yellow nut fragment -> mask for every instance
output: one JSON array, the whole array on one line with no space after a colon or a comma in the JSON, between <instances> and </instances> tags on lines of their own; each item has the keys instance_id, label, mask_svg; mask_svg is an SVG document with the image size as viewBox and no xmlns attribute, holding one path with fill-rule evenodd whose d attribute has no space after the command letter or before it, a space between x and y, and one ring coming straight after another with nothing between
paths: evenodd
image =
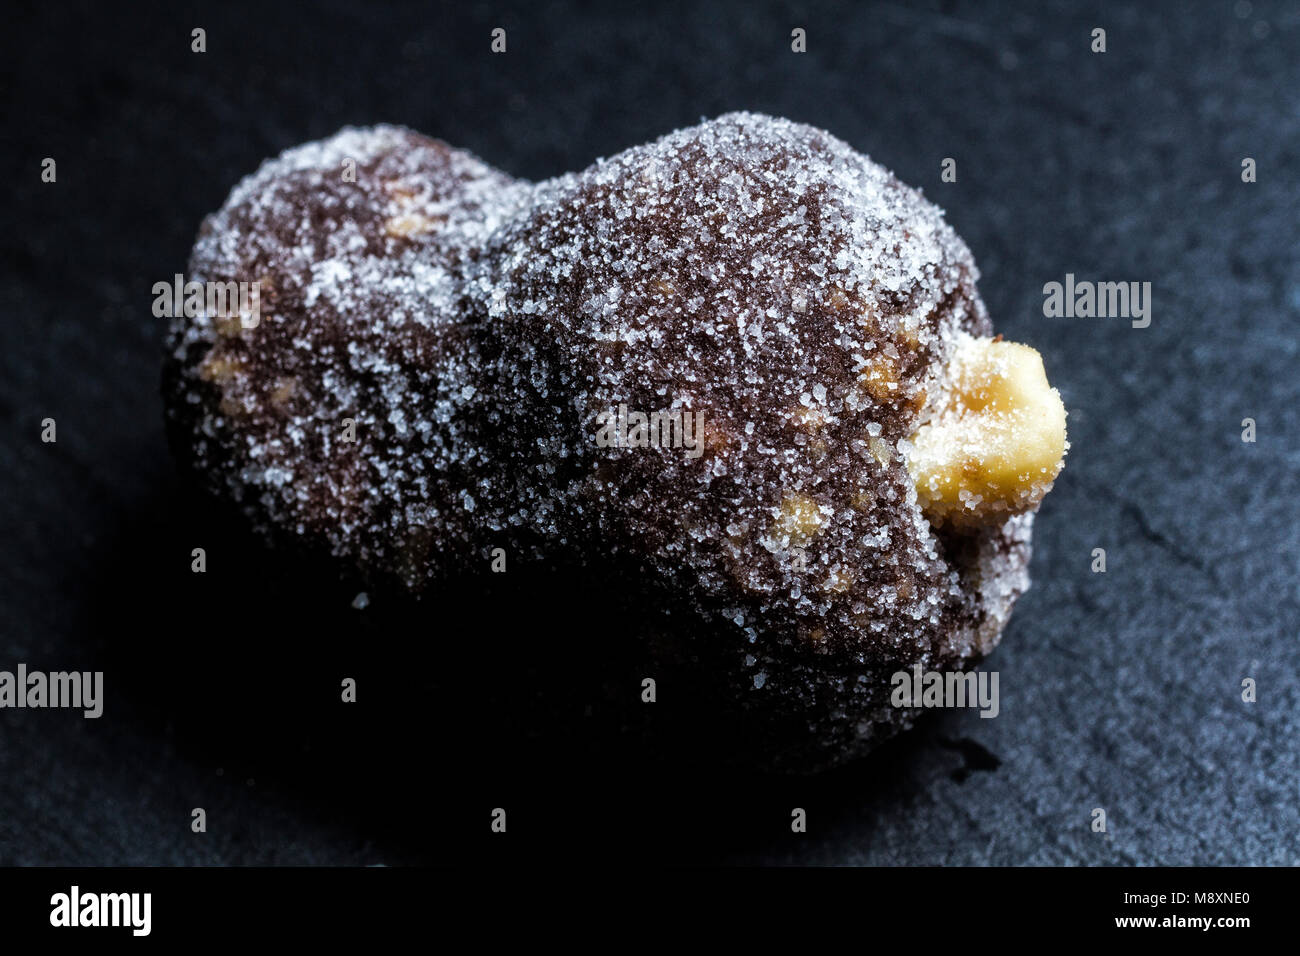
<instances>
[{"instance_id":1,"label":"yellow nut fragment","mask_svg":"<svg viewBox=\"0 0 1300 956\"><path fill-rule=\"evenodd\" d=\"M407 180L401 179L392 179L384 182L383 188L394 201L403 206L410 205L418 193L417 185Z\"/></svg>"},{"instance_id":2,"label":"yellow nut fragment","mask_svg":"<svg viewBox=\"0 0 1300 956\"><path fill-rule=\"evenodd\" d=\"M822 518L818 505L811 497L793 492L785 497L779 509L774 526L774 532L793 546L800 546L807 543L821 530Z\"/></svg>"},{"instance_id":3,"label":"yellow nut fragment","mask_svg":"<svg viewBox=\"0 0 1300 956\"><path fill-rule=\"evenodd\" d=\"M899 387L896 365L888 355L880 355L859 377L859 385L879 402L888 402Z\"/></svg>"},{"instance_id":4,"label":"yellow nut fragment","mask_svg":"<svg viewBox=\"0 0 1300 956\"><path fill-rule=\"evenodd\" d=\"M230 354L221 349L213 348L205 357L199 365L197 371L201 380L220 386L228 385L244 372L245 367L244 362L239 356Z\"/></svg>"},{"instance_id":5,"label":"yellow nut fragment","mask_svg":"<svg viewBox=\"0 0 1300 956\"><path fill-rule=\"evenodd\" d=\"M912 437L908 465L923 511L932 522L964 527L987 525L1036 508L1061 470L1066 443L1066 412L1058 392L1048 384L1040 353L1027 346L990 339L968 338L958 345L948 367L943 403Z\"/></svg>"},{"instance_id":6,"label":"yellow nut fragment","mask_svg":"<svg viewBox=\"0 0 1300 956\"><path fill-rule=\"evenodd\" d=\"M433 231L437 224L432 220L417 213L411 213L398 216L391 217L385 221L384 227L387 234L393 238L409 238Z\"/></svg>"},{"instance_id":7,"label":"yellow nut fragment","mask_svg":"<svg viewBox=\"0 0 1300 956\"><path fill-rule=\"evenodd\" d=\"M870 452L883 468L888 466L892 459L892 455L889 444L879 437L872 436L867 439Z\"/></svg>"}]
</instances>

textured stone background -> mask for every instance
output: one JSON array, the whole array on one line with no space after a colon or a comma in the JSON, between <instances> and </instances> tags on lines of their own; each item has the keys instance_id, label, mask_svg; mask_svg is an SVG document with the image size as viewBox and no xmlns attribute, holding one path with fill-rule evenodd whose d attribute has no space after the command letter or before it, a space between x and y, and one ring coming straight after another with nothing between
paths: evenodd
<instances>
[{"instance_id":1,"label":"textured stone background","mask_svg":"<svg viewBox=\"0 0 1300 956\"><path fill-rule=\"evenodd\" d=\"M1300 7L1296 3L1050 4L848 4L830 8L686 5L614 15L550 4L420 4L400 13L329 2L311 16L270 4L34 6L8 13L1 60L7 201L0 283L0 499L5 555L0 571L0 667L106 670L106 716L93 722L62 712L0 711L0 864L398 863L601 855L682 861L899 864L1300 864L1300 705L1298 584L1300 233ZM163 439L158 391L161 321L150 316L151 284L183 269L197 224L260 159L349 123L399 122L465 147L513 174L541 179L729 109L776 113L827 128L938 201L983 269L981 289L1000 332L1039 347L1070 411L1071 458L1037 525L1034 583L988 666L1001 672L1002 716L938 715L863 763L813 780L736 779L699 764L663 763L627 690L635 675L619 649L635 625L583 588L512 577L510 590L457 581L418 605L379 596L364 615L349 609L355 585L265 549L180 488ZM1142 331L1119 319L1044 319L1041 287L1070 271L1085 279L1153 282L1153 323ZM338 679L359 677L362 702L349 711L337 703ZM510 809L508 838L486 835L489 807ZM810 833L788 833L789 807L808 809ZM210 574L188 573L194 546L208 547ZM488 54L489 30L507 28L509 53ZM38 182L42 157L58 159L58 185ZM44 416L58 419L58 445L37 440ZM208 53L189 53L191 27L208 29ZM190 834L190 808L207 809L209 833ZM1089 832L1091 808L1107 809L1110 833ZM1108 53L1088 52L1092 27L1107 28ZM792 27L808 30L808 54L789 52ZM1108 550L1108 573L1089 573L1092 548ZM958 159L958 183L939 182L944 156ZM1259 183L1240 182L1242 157L1257 159ZM1258 443L1239 441L1242 418L1258 420ZM1258 703L1240 701L1244 676L1259 682Z\"/></svg>"}]
</instances>

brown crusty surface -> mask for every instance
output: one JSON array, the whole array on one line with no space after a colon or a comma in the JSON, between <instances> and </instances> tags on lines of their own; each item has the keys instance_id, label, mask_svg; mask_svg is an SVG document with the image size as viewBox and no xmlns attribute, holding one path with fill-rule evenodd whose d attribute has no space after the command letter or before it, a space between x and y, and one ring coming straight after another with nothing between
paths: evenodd
<instances>
[{"instance_id":1,"label":"brown crusty surface","mask_svg":"<svg viewBox=\"0 0 1300 956\"><path fill-rule=\"evenodd\" d=\"M216 493L236 501L271 535L328 551L371 576L397 578L414 591L497 547L618 572L672 618L643 636L665 675L683 674L744 732L743 759L787 769L817 769L859 754L911 722L914 712L889 706L890 676L896 670L970 668L992 649L1027 578L1032 513L968 532L936 531L922 514L906 465L909 443L960 334L991 335L971 254L934 205L825 131L759 114L735 113L674 133L574 173L534 185L506 177L466 153L393 126L356 130L288 151L242 182L199 233L189 279L262 282L261 322L250 330L206 314L173 321L166 378L170 432L181 457ZM704 450L696 457L680 447L600 448L596 416L622 405L645 412L699 412ZM356 161L355 183L339 173L346 159ZM355 443L341 441L346 419L355 422Z\"/></svg>"}]
</instances>

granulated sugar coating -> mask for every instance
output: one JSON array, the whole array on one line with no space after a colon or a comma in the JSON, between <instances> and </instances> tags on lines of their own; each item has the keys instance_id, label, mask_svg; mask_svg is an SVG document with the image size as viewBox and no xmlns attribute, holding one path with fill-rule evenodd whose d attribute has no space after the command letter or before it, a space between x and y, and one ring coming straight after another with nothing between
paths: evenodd
<instances>
[{"instance_id":1,"label":"granulated sugar coating","mask_svg":"<svg viewBox=\"0 0 1300 956\"><path fill-rule=\"evenodd\" d=\"M254 328L206 314L174 321L168 384L173 439L215 489L244 504L261 528L275 528L321 544L363 568L393 572L415 588L474 537L476 519L465 503L480 461L464 410L475 396L479 348L463 318L463 272L494 230L525 206L530 189L464 153L397 127L365 129L346 129L327 141L290 150L238 185L221 211L204 222L191 259L190 280L260 282L260 323Z\"/></svg>"},{"instance_id":2,"label":"granulated sugar coating","mask_svg":"<svg viewBox=\"0 0 1300 956\"><path fill-rule=\"evenodd\" d=\"M252 330L206 315L175 321L168 387L176 447L217 491L241 501L260 526L325 546L373 576L397 575L414 590L494 547L636 574L620 586L643 591L675 624L649 629L662 683L674 674L717 699L721 723L745 728L733 752L782 769L816 769L861 753L910 722L916 712L890 706L890 675L897 670L969 668L992 648L1026 580L1032 511L1046 486L995 518L934 526L923 511L907 461L919 428L942 412L952 387L947 370L957 343L992 334L969 251L924 198L829 134L787 121L738 112L535 186L512 180L463 153L399 129L346 130L327 142L291 150L242 183L199 235L190 278L263 282L262 322ZM597 442L602 426L639 413L685 426ZM356 159L356 182L339 176L344 158ZM355 422L355 443L344 442L345 418Z\"/></svg>"}]
</instances>

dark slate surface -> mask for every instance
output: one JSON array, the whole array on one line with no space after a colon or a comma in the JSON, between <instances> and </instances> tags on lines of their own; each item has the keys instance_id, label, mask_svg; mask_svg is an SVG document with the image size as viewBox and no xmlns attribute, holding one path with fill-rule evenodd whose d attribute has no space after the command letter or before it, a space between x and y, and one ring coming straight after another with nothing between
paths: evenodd
<instances>
[{"instance_id":1,"label":"dark slate surface","mask_svg":"<svg viewBox=\"0 0 1300 956\"><path fill-rule=\"evenodd\" d=\"M0 573L0 665L106 670L106 717L88 722L65 712L0 711L0 862L33 864L404 863L598 853L687 861L902 864L1300 863L1298 441L1300 5L1214 2L1153 13L1147 4L1025 6L849 5L821 11L695 4L618 15L536 4L422 4L382 16L357 3L327 3L311 18L267 4L33 7L8 13L0 66L5 91L0 460L5 558ZM349 123L400 122L468 148L517 176L549 176L707 116L741 107L784 115L829 129L935 197L977 255L983 294L1001 332L1039 347L1070 411L1070 464L1037 522L1034 583L988 666L1001 672L1002 716L939 715L861 764L810 781L746 778L658 761L628 698L619 641L630 628L582 590L514 580L515 592L455 584L416 607L380 595L363 615L349 609L355 585L266 550L180 487L162 437L158 385L161 322L149 314L151 284L183 269L196 225L260 159ZM1042 286L1067 274L1154 284L1153 323L1042 317ZM360 678L363 701L350 711L335 702L339 674ZM510 810L508 838L486 836L489 807ZM189 549L208 546L210 574L189 574ZM790 806L808 809L810 833L788 833ZM42 157L58 159L57 185L37 181ZM188 52L193 26L208 29L208 53ZM190 808L207 809L209 833L190 833ZM488 34L507 28L508 54L490 55ZM808 30L808 54L789 52L792 27ZM1093 26L1108 30L1108 53L1088 51ZM57 445L39 442L39 421L57 419ZM1108 811L1108 834L1089 831L1092 808ZM939 182L945 156L958 159L958 183ZM1258 161L1258 183L1241 183L1244 156ZM1107 549L1107 573L1089 572L1094 547ZM1258 420L1258 442L1239 440L1244 417ZM1258 703L1242 703L1242 678L1258 681Z\"/></svg>"}]
</instances>

